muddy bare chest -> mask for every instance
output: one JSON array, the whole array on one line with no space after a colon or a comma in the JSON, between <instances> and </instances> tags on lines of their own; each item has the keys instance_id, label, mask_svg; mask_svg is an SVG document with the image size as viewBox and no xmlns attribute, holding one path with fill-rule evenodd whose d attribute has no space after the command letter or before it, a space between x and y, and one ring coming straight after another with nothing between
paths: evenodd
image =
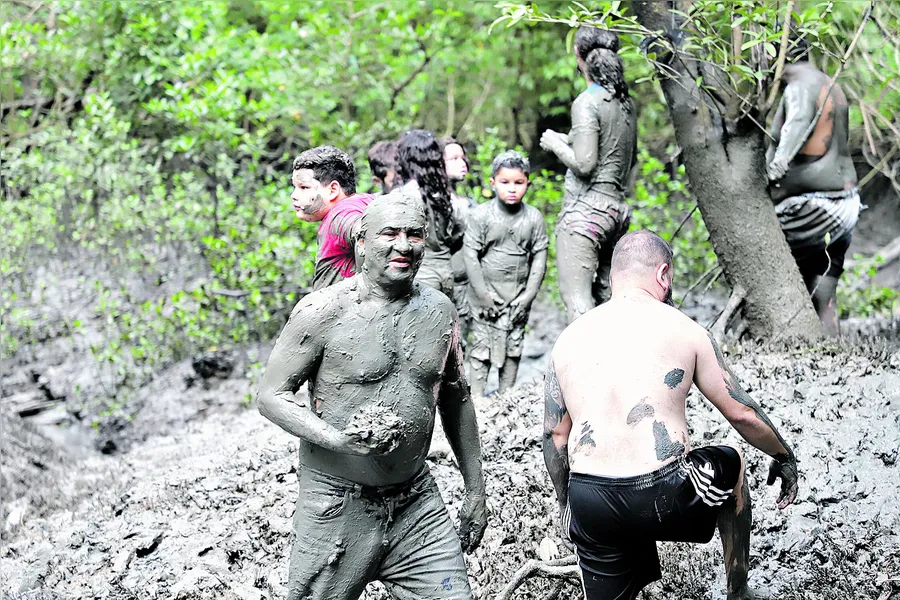
<instances>
[{"instance_id":1,"label":"muddy bare chest","mask_svg":"<svg viewBox=\"0 0 900 600\"><path fill-rule=\"evenodd\" d=\"M452 321L425 311L408 309L403 311L363 311L348 315L334 326L324 350L318 377L320 381L335 384L370 384L398 377L416 386L431 386L439 380L443 373L451 339Z\"/></svg>"}]
</instances>

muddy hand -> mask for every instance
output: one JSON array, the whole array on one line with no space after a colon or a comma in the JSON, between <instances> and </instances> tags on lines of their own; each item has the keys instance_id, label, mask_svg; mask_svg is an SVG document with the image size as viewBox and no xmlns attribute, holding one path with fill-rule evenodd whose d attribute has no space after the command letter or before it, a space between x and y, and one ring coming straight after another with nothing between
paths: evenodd
<instances>
[{"instance_id":1,"label":"muddy hand","mask_svg":"<svg viewBox=\"0 0 900 600\"><path fill-rule=\"evenodd\" d=\"M769 181L776 181L782 179L788 169L788 164L786 160L782 158L773 160L769 165L767 169Z\"/></svg>"},{"instance_id":2,"label":"muddy hand","mask_svg":"<svg viewBox=\"0 0 900 600\"><path fill-rule=\"evenodd\" d=\"M399 432L395 429L378 432L373 430L358 430L349 428L343 432L348 439L347 450L348 453L361 456L369 456L386 454L396 449L399 444Z\"/></svg>"},{"instance_id":3,"label":"muddy hand","mask_svg":"<svg viewBox=\"0 0 900 600\"><path fill-rule=\"evenodd\" d=\"M486 528L488 515L484 496L467 493L464 504L460 513L460 527L458 533L463 550L468 553L474 551L480 544Z\"/></svg>"},{"instance_id":4,"label":"muddy hand","mask_svg":"<svg viewBox=\"0 0 900 600\"><path fill-rule=\"evenodd\" d=\"M530 301L522 295L518 296L509 303L510 312L510 323L518 323L530 307Z\"/></svg>"},{"instance_id":5,"label":"muddy hand","mask_svg":"<svg viewBox=\"0 0 900 600\"><path fill-rule=\"evenodd\" d=\"M545 150L551 151L563 140L560 133L548 129L543 132L540 139L540 147Z\"/></svg>"},{"instance_id":6,"label":"muddy hand","mask_svg":"<svg viewBox=\"0 0 900 600\"><path fill-rule=\"evenodd\" d=\"M798 493L798 474L797 465L795 460L784 460L786 461L773 460L770 465L767 482L767 485L773 485L777 479L781 479L781 488L777 503L779 509L783 509L794 502Z\"/></svg>"}]
</instances>

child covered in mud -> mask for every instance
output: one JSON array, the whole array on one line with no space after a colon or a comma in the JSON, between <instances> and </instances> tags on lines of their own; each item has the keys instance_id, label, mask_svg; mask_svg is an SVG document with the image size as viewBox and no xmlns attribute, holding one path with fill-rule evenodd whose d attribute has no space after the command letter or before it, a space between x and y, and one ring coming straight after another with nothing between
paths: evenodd
<instances>
[{"instance_id":1,"label":"child covered in mud","mask_svg":"<svg viewBox=\"0 0 900 600\"><path fill-rule=\"evenodd\" d=\"M490 182L496 198L471 210L465 236L463 253L470 282L468 297L472 313L470 377L472 396L482 396L491 364L499 368L499 386L501 393L514 385L522 350L525 328L532 305L546 271L548 239L542 214L535 208L522 202L527 191L530 168L528 160L516 152L507 150L493 160Z\"/></svg>"}]
</instances>

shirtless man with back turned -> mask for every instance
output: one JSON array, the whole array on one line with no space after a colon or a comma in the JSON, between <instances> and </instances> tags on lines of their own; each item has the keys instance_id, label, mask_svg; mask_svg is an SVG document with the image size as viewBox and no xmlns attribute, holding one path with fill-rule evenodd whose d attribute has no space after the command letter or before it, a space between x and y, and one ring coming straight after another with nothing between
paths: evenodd
<instances>
[{"instance_id":1,"label":"shirtless man with back turned","mask_svg":"<svg viewBox=\"0 0 900 600\"><path fill-rule=\"evenodd\" d=\"M404 600L472 599L462 551L477 548L485 529L487 516L476 418L465 381L456 314L452 302L440 292L413 281L424 254L426 219L422 202L389 195L374 199L363 215L356 250L361 269L359 275L309 295L298 303L273 348L259 391L259 410L265 417L300 439L298 476L300 484L294 519L294 536L288 580L289 600L351 600L359 597L370 580L381 580L393 596ZM458 537L425 461L434 428L436 408L462 473L466 492ZM311 383L308 403L299 404L294 395L307 380Z\"/></svg>"},{"instance_id":2,"label":"shirtless man with back turned","mask_svg":"<svg viewBox=\"0 0 900 600\"><path fill-rule=\"evenodd\" d=\"M750 398L725 363L722 354L705 329L671 306L672 250L658 235L643 230L626 234L615 247L611 267L612 300L587 313L561 334L552 352L545 383L544 455L560 504L563 532L576 548L587 600L633 600L643 587L661 577L655 541L709 542L717 524L723 541L729 600L753 598L748 586L751 504L741 456L735 448L721 446L690 449L684 402L693 382L747 442L773 457L768 483L781 479L780 509L792 503L797 495L797 467L793 452L757 403Z\"/></svg>"}]
</instances>

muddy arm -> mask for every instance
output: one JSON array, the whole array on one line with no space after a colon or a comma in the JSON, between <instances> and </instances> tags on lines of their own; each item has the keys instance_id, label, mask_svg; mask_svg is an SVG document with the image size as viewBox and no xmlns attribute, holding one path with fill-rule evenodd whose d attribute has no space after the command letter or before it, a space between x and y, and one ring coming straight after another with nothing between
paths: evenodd
<instances>
[{"instance_id":1,"label":"muddy arm","mask_svg":"<svg viewBox=\"0 0 900 600\"><path fill-rule=\"evenodd\" d=\"M599 137L599 125L589 108L587 99L579 97L573 104L572 111L572 128L568 136L568 140L562 135L548 137L547 143L548 149L556 154L559 159L579 177L588 177L596 166L598 159Z\"/></svg>"},{"instance_id":2,"label":"muddy arm","mask_svg":"<svg viewBox=\"0 0 900 600\"><path fill-rule=\"evenodd\" d=\"M547 260L548 253L546 249L536 252L532 260L531 266L524 293L529 304L535 299L537 295L546 272Z\"/></svg>"},{"instance_id":3,"label":"muddy arm","mask_svg":"<svg viewBox=\"0 0 900 600\"><path fill-rule=\"evenodd\" d=\"M786 86L782 103L784 110L784 123L780 130L779 142L769 165L769 179L774 180L781 179L798 149L806 142L803 136L815 116L816 108L815 98L811 96L806 86L796 84Z\"/></svg>"},{"instance_id":4,"label":"muddy arm","mask_svg":"<svg viewBox=\"0 0 900 600\"><path fill-rule=\"evenodd\" d=\"M459 323L454 310L454 318L451 345L444 371L444 378L440 387L438 407L444 431L458 464L464 481L466 496L463 508L460 512L460 527L459 534L464 551L471 551L479 545L487 524L487 513L485 497L485 486L476 413L469 396L469 389L466 381L459 332Z\"/></svg>"},{"instance_id":5,"label":"muddy arm","mask_svg":"<svg viewBox=\"0 0 900 600\"><path fill-rule=\"evenodd\" d=\"M771 163L775 156L775 153L781 138L781 129L784 123L784 100L782 99L774 117L770 131L772 139L767 149L766 158L766 164Z\"/></svg>"},{"instance_id":6,"label":"muddy arm","mask_svg":"<svg viewBox=\"0 0 900 600\"><path fill-rule=\"evenodd\" d=\"M258 409L262 415L293 435L332 451L347 452L347 440L344 434L315 415L309 407L298 404L293 396L305 382L315 374L325 344L317 333L322 326L321 307L304 298L295 307L290 318L279 336L270 356L257 396Z\"/></svg>"},{"instance_id":7,"label":"muddy arm","mask_svg":"<svg viewBox=\"0 0 900 600\"><path fill-rule=\"evenodd\" d=\"M482 245L478 232L477 223L471 218L466 234L466 240L462 251L468 277L478 303L474 308L480 313L493 308L494 302L488 289L481 266L478 254Z\"/></svg>"},{"instance_id":8,"label":"muddy arm","mask_svg":"<svg viewBox=\"0 0 900 600\"><path fill-rule=\"evenodd\" d=\"M798 474L795 454L762 409L742 387L740 382L727 365L715 339L709 333L707 343L699 342L694 380L698 388L723 415L746 441L775 459L769 473L769 485L777 478L782 478L782 491L777 501L781 509L794 501L798 490Z\"/></svg>"},{"instance_id":9,"label":"muddy arm","mask_svg":"<svg viewBox=\"0 0 900 600\"><path fill-rule=\"evenodd\" d=\"M555 489L562 517L568 502L568 485L569 473L568 440L572 425L571 417L568 413L561 390L554 363L552 357L545 375L544 386L545 412L543 438L543 452L546 465Z\"/></svg>"}]
</instances>

